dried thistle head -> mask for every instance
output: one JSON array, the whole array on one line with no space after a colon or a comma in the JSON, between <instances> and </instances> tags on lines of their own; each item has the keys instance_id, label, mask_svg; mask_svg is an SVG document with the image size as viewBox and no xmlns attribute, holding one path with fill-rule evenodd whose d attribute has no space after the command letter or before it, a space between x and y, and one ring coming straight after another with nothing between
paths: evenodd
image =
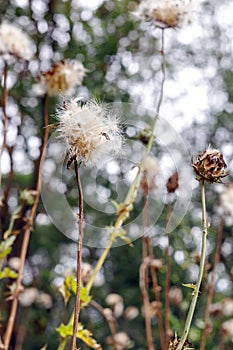
<instances>
[{"instance_id":1,"label":"dried thistle head","mask_svg":"<svg viewBox=\"0 0 233 350\"><path fill-rule=\"evenodd\" d=\"M227 167L222 154L219 150L215 149L208 148L207 150L202 153L198 155L195 162L192 162L192 166L197 176L197 180L200 181L206 181L210 183L216 183L214 182L222 183L222 178L226 176L227 176L227 174L224 169Z\"/></svg>"},{"instance_id":2,"label":"dried thistle head","mask_svg":"<svg viewBox=\"0 0 233 350\"><path fill-rule=\"evenodd\" d=\"M176 350L180 342L180 338L175 337L173 340L170 340L169 347L168 349L171 350ZM192 345L187 339L184 344L183 349L190 349L190 345L191 347Z\"/></svg>"},{"instance_id":3,"label":"dried thistle head","mask_svg":"<svg viewBox=\"0 0 233 350\"><path fill-rule=\"evenodd\" d=\"M168 193L174 193L179 186L179 181L178 172L176 172L172 174L169 178L166 185Z\"/></svg>"},{"instance_id":4,"label":"dried thistle head","mask_svg":"<svg viewBox=\"0 0 233 350\"><path fill-rule=\"evenodd\" d=\"M65 59L54 64L49 71L43 72L39 78L39 88L41 89L42 93L46 93L51 96L56 96L60 94L68 95L72 95L75 87L82 84L83 79L88 71L89 70L85 69L81 62L74 60Z\"/></svg>"},{"instance_id":5,"label":"dried thistle head","mask_svg":"<svg viewBox=\"0 0 233 350\"><path fill-rule=\"evenodd\" d=\"M150 21L153 26L159 28L163 29L170 28L179 28L187 16L190 10L191 0L147 0L141 2L138 7L138 9L134 12L135 16L141 19L146 21Z\"/></svg>"}]
</instances>

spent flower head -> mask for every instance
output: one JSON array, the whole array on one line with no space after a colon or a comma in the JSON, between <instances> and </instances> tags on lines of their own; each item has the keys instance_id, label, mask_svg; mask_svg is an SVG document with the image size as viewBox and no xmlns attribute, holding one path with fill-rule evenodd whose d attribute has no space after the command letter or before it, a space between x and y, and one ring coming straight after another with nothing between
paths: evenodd
<instances>
[{"instance_id":1,"label":"spent flower head","mask_svg":"<svg viewBox=\"0 0 233 350\"><path fill-rule=\"evenodd\" d=\"M212 183L217 182L222 183L222 178L226 176L227 176L227 174L224 170L227 166L220 151L216 149L208 148L207 150L202 153L198 155L195 162L192 162L192 166L197 176L197 180L200 181L206 181L210 183Z\"/></svg>"},{"instance_id":2,"label":"spent flower head","mask_svg":"<svg viewBox=\"0 0 233 350\"><path fill-rule=\"evenodd\" d=\"M27 34L22 31L18 26L11 24L7 22L3 22L0 26L0 56L1 54L6 61L10 60L12 56L22 59L26 60L30 60L34 53L34 47L33 43Z\"/></svg>"},{"instance_id":3,"label":"spent flower head","mask_svg":"<svg viewBox=\"0 0 233 350\"><path fill-rule=\"evenodd\" d=\"M137 9L134 13L135 16L142 20L150 22L155 27L163 29L170 28L176 28L181 26L188 14L190 10L191 0L145 0L140 3Z\"/></svg>"},{"instance_id":4,"label":"spent flower head","mask_svg":"<svg viewBox=\"0 0 233 350\"><path fill-rule=\"evenodd\" d=\"M64 104L60 111L57 112L57 117L59 121L58 131L62 139L66 142L69 154L69 160L67 166L68 168L74 160L81 161L85 164L89 163L95 166L99 165L105 160L107 156L119 154L122 144L122 139L116 116L112 114L102 105L93 100L88 101L86 104L81 104L80 98L75 98Z\"/></svg>"},{"instance_id":5,"label":"spent flower head","mask_svg":"<svg viewBox=\"0 0 233 350\"><path fill-rule=\"evenodd\" d=\"M51 96L56 96L60 94L69 95L73 93L75 86L82 84L83 79L86 74L88 70L84 68L84 66L79 61L66 59L58 62L53 65L49 71L43 72L39 78L39 86L42 93L46 93Z\"/></svg>"}]
</instances>

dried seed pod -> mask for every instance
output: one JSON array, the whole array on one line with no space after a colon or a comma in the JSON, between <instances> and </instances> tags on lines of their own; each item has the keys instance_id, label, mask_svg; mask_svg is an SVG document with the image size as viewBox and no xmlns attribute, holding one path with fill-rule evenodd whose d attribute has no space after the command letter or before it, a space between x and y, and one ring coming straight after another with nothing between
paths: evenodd
<instances>
[{"instance_id":1,"label":"dried seed pod","mask_svg":"<svg viewBox=\"0 0 233 350\"><path fill-rule=\"evenodd\" d=\"M179 180L178 173L176 172L170 176L168 180L166 185L168 193L174 193L179 186Z\"/></svg>"},{"instance_id":2,"label":"dried seed pod","mask_svg":"<svg viewBox=\"0 0 233 350\"><path fill-rule=\"evenodd\" d=\"M222 154L219 150L215 149L208 148L207 150L197 156L196 162L192 162L192 167L194 168L194 172L196 173L198 182L199 181L206 181L210 183L216 183L214 182L222 183L222 178L226 176L227 176L227 174L224 169L227 167Z\"/></svg>"}]
</instances>

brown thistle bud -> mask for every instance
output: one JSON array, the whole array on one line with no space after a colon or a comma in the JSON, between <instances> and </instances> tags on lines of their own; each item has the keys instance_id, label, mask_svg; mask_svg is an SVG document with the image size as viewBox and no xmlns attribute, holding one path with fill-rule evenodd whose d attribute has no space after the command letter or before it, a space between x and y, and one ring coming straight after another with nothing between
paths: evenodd
<instances>
[{"instance_id":1,"label":"brown thistle bud","mask_svg":"<svg viewBox=\"0 0 233 350\"><path fill-rule=\"evenodd\" d=\"M227 167L222 154L219 150L215 149L208 148L207 150L197 156L196 162L192 162L192 167L194 168L194 172L196 173L198 182L199 181L206 181L210 183L219 182L217 183L222 183L222 178L226 176L227 176L227 174L224 169Z\"/></svg>"},{"instance_id":2,"label":"brown thistle bud","mask_svg":"<svg viewBox=\"0 0 233 350\"><path fill-rule=\"evenodd\" d=\"M166 185L168 193L174 193L179 186L179 180L178 173L176 172L172 174L169 178Z\"/></svg>"}]
</instances>

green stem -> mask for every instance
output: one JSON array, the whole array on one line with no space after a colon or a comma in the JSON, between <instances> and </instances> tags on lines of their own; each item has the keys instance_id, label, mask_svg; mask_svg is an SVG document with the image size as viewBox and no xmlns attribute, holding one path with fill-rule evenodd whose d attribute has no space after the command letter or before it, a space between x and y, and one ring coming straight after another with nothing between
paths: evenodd
<instances>
[{"instance_id":1,"label":"green stem","mask_svg":"<svg viewBox=\"0 0 233 350\"><path fill-rule=\"evenodd\" d=\"M200 182L201 186L201 190L202 212L202 226L203 230L202 234L202 238L201 257L198 278L193 294L193 298L191 302L189 310L185 324L184 331L179 344L177 348L177 350L182 350L185 342L188 336L195 309L203 276L204 272L205 263L206 247L207 236L208 232L206 214L206 206L205 195L204 180Z\"/></svg>"}]
</instances>

